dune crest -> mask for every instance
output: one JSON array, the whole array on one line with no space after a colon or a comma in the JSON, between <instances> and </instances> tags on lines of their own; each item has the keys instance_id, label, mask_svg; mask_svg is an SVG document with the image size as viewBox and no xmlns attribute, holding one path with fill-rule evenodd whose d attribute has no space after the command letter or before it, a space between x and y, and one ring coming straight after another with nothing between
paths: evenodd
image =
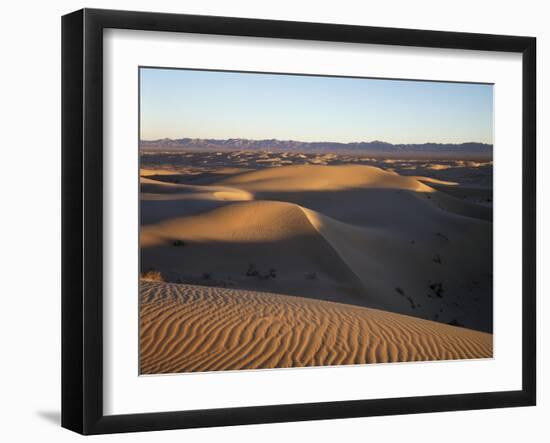
<instances>
[{"instance_id":1,"label":"dune crest","mask_svg":"<svg viewBox=\"0 0 550 443\"><path fill-rule=\"evenodd\" d=\"M245 201L253 199L253 195L249 192L239 189L223 186L204 186L173 183L141 177L140 182L141 191L142 195L153 194L178 194L178 200L188 199L201 200ZM175 198L172 196L169 198Z\"/></svg>"},{"instance_id":2,"label":"dune crest","mask_svg":"<svg viewBox=\"0 0 550 443\"><path fill-rule=\"evenodd\" d=\"M233 186L252 191L316 191L339 190L358 188L385 188L405 190L420 192L434 192L433 189L413 177L402 176L393 172L385 171L374 166L358 165L340 165L336 166L314 165L291 165L264 169L252 172L243 173L217 182L217 184Z\"/></svg>"},{"instance_id":3,"label":"dune crest","mask_svg":"<svg viewBox=\"0 0 550 443\"><path fill-rule=\"evenodd\" d=\"M309 235L314 232L310 223L299 206L290 203L271 201L252 201L250 202L240 202L225 206L197 215L178 218L173 218L155 225L150 225L142 228L141 239L142 247L155 246L175 238L198 242L211 242L215 241L236 242L252 242L256 241L273 242L303 235Z\"/></svg>"}]
</instances>

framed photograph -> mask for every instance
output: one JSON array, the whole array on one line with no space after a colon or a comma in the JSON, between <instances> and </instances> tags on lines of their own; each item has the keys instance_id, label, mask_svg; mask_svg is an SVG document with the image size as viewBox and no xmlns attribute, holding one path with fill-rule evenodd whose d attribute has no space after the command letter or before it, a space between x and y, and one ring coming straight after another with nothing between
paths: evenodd
<instances>
[{"instance_id":1,"label":"framed photograph","mask_svg":"<svg viewBox=\"0 0 550 443\"><path fill-rule=\"evenodd\" d=\"M62 426L83 434L93 434L535 405L536 399L536 339L535 38L218 17L84 9L62 17L62 254Z\"/></svg>"}]
</instances>

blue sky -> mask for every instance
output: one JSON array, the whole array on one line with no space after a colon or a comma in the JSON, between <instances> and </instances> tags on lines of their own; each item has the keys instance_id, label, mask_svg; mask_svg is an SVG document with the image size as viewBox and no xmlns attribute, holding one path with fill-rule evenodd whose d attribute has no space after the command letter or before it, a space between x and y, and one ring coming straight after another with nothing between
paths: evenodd
<instances>
[{"instance_id":1,"label":"blue sky","mask_svg":"<svg viewBox=\"0 0 550 443\"><path fill-rule=\"evenodd\" d=\"M459 143L471 141L493 143L493 87L489 85L452 83L263 74L148 68L140 68L141 139L148 140L163 138L235 138L349 142L380 140L392 143L422 143L426 142Z\"/></svg>"}]
</instances>

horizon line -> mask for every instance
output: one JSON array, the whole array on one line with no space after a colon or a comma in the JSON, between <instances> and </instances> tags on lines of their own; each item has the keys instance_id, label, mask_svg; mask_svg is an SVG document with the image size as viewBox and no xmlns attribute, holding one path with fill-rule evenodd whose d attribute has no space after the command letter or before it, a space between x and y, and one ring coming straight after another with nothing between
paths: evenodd
<instances>
[{"instance_id":1,"label":"horizon line","mask_svg":"<svg viewBox=\"0 0 550 443\"><path fill-rule=\"evenodd\" d=\"M392 145L421 145L428 144L451 145L478 144L490 146L494 145L493 143L489 143L478 141L466 141L458 143L454 142L442 142L428 141L420 143L392 143L377 139L366 141L365 140L348 142L340 141L323 140L309 141L290 139L266 138L256 139L252 138L240 137L216 138L200 137L189 137L183 136L175 138L167 137L152 139L139 139L139 142L149 142L170 141L185 140L183 139L194 140L205 140L218 141L239 140L243 140L259 142L272 141L307 143L326 143L343 144L347 145L351 144L368 143L382 143Z\"/></svg>"}]
</instances>

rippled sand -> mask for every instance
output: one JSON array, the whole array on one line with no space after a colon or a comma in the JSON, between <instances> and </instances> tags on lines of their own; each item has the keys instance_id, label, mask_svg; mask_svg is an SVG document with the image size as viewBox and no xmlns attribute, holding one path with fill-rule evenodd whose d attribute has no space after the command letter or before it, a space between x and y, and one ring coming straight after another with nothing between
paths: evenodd
<instances>
[{"instance_id":1,"label":"rippled sand","mask_svg":"<svg viewBox=\"0 0 550 443\"><path fill-rule=\"evenodd\" d=\"M144 374L315 366L477 358L492 357L492 335L475 331L379 310L285 295L212 287L142 281L140 285L141 308L140 325L140 372Z\"/></svg>"}]
</instances>

